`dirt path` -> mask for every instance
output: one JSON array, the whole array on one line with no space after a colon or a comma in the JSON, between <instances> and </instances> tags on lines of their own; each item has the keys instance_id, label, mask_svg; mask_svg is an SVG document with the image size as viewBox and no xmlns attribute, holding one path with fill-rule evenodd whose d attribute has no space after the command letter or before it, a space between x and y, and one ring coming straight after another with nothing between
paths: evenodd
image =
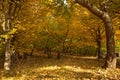
<instances>
[{"instance_id":1,"label":"dirt path","mask_svg":"<svg viewBox=\"0 0 120 80\"><path fill-rule=\"evenodd\" d=\"M103 60L98 60L94 57L85 57L71 56L67 56L60 59L59 60L55 58L49 59L48 59L44 56L32 56L34 57L29 57L29 58L23 61L19 62L20 63L15 65L17 65L17 68L13 67L13 71L11 73L12 77L5 77L1 76L0 80L99 80L114 79L119 80L120 76L119 69L113 71L114 70L105 70L100 68L103 64ZM114 71L115 75L113 73ZM14 64L13 66L15 66ZM112 72L112 75L111 73Z\"/></svg>"}]
</instances>

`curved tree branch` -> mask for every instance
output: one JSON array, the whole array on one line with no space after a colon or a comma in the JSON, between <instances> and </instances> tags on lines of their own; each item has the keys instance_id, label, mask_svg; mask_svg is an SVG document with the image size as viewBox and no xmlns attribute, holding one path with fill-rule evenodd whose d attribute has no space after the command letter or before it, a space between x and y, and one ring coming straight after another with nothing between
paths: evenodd
<instances>
[{"instance_id":1,"label":"curved tree branch","mask_svg":"<svg viewBox=\"0 0 120 80\"><path fill-rule=\"evenodd\" d=\"M104 12L92 4L87 0L75 0L75 2L86 8L95 15L99 17L100 18L102 18L104 14Z\"/></svg>"}]
</instances>

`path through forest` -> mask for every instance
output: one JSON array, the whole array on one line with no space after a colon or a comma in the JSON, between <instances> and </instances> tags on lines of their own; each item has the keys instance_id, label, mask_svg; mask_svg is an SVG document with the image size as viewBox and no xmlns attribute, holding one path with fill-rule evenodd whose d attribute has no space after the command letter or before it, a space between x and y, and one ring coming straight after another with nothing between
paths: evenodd
<instances>
[{"instance_id":1,"label":"path through forest","mask_svg":"<svg viewBox=\"0 0 120 80\"><path fill-rule=\"evenodd\" d=\"M60 59L57 59L54 57L50 59L49 59L44 55L35 56L29 57L28 58L24 60L20 60L18 63L17 60L13 63L16 63L16 65L13 65L11 75L11 77L3 77L2 73L2 69L0 69L1 71L0 76L0 80L112 80L110 79L119 80L120 78L120 70L119 68L115 70L107 70L101 69L101 67L104 63L104 61L102 60L98 60L94 57L89 57L71 56L65 56ZM18 67L15 67L16 66Z\"/></svg>"}]
</instances>

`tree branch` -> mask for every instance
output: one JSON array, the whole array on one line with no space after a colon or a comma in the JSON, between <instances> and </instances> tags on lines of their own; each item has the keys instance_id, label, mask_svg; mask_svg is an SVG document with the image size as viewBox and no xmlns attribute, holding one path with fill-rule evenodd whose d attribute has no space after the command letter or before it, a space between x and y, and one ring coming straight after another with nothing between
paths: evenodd
<instances>
[{"instance_id":1,"label":"tree branch","mask_svg":"<svg viewBox=\"0 0 120 80\"><path fill-rule=\"evenodd\" d=\"M99 17L100 18L102 18L104 14L104 12L103 11L99 9L88 1L89 0L75 0L75 2L86 8L95 15Z\"/></svg>"}]
</instances>

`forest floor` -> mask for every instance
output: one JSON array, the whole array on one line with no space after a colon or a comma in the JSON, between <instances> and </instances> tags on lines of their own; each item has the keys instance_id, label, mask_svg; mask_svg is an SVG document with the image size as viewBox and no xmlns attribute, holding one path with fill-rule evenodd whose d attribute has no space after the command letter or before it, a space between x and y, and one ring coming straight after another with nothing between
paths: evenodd
<instances>
[{"instance_id":1,"label":"forest floor","mask_svg":"<svg viewBox=\"0 0 120 80\"><path fill-rule=\"evenodd\" d=\"M3 73L3 69L4 68L0 67L0 80L120 80L120 69L118 65L118 68L114 70L108 69L106 70L101 68L101 66L105 63L103 62L105 61L96 59L96 57L89 57L71 56L65 56L60 59L57 59L54 57L50 59L49 59L44 55L40 56L42 55L37 56L33 55L35 56L28 57L28 58L24 60L20 60L18 61L16 60L12 66L11 76L6 76L8 77L3 76L2 71ZM0 65L2 64L1 62Z\"/></svg>"}]
</instances>

